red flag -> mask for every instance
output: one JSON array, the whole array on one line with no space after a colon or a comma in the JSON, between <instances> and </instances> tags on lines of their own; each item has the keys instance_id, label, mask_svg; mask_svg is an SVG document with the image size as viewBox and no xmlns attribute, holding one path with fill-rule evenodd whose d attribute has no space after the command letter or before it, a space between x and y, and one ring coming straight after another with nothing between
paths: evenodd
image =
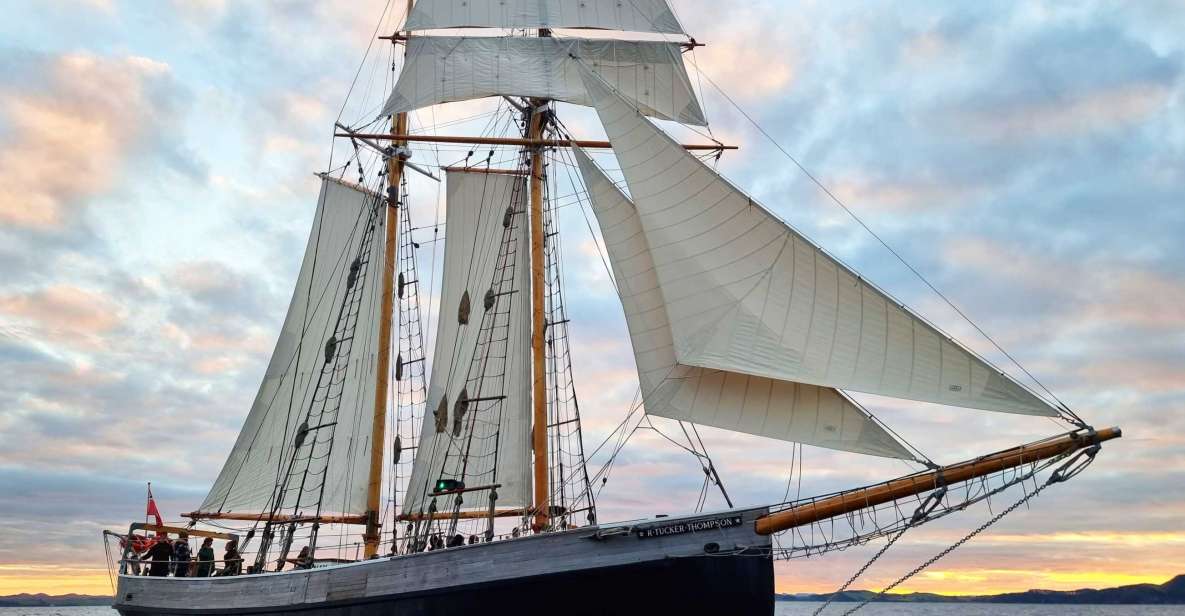
<instances>
[{"instance_id":1,"label":"red flag","mask_svg":"<svg viewBox=\"0 0 1185 616\"><path fill-rule=\"evenodd\" d=\"M161 515L153 497L151 490L151 486L149 483L148 492L148 497L146 515L155 517L156 524L163 527L163 523Z\"/></svg>"}]
</instances>

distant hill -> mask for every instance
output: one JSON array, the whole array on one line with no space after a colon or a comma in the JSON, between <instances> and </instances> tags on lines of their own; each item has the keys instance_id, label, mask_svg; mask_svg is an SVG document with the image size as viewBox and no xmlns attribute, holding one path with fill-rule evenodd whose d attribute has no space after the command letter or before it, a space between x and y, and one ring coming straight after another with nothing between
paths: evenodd
<instances>
[{"instance_id":1,"label":"distant hill","mask_svg":"<svg viewBox=\"0 0 1185 616\"><path fill-rule=\"evenodd\" d=\"M951 602L1053 604L1185 604L1185 575L1179 575L1163 584L1138 584L1105 589L1083 589L1068 591L1058 591L1034 589L1023 592L978 596L949 596L930 593L888 594L879 600L885 602ZM826 601L829 594L778 594L777 601ZM875 595L873 591L846 591L835 598L836 602L856 602L863 601Z\"/></svg>"},{"instance_id":2,"label":"distant hill","mask_svg":"<svg viewBox=\"0 0 1185 616\"><path fill-rule=\"evenodd\" d=\"M112 596L101 596L70 594L62 595L49 595L41 593L37 594L22 594L7 596L0 596L0 607L52 607L75 606L110 606L112 602Z\"/></svg>"}]
</instances>

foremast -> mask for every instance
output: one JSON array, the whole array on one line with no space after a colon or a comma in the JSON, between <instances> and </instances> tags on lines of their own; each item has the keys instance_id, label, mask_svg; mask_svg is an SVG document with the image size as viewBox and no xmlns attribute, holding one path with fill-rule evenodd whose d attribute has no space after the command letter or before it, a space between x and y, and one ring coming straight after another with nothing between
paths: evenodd
<instances>
[{"instance_id":1,"label":"foremast","mask_svg":"<svg viewBox=\"0 0 1185 616\"><path fill-rule=\"evenodd\" d=\"M382 277L382 296L380 306L380 326L376 367L376 392L372 416L371 449L367 495L366 527L363 536L365 557L369 559L377 555L381 539L381 497L386 454L385 446L387 403L389 386L393 313L394 281L397 257L400 188L405 158L401 154L406 145L405 141L394 139L387 149L387 191L384 224L386 239ZM393 115L390 132L393 136L407 134L407 112ZM407 0L407 11L410 16L414 0Z\"/></svg>"}]
</instances>

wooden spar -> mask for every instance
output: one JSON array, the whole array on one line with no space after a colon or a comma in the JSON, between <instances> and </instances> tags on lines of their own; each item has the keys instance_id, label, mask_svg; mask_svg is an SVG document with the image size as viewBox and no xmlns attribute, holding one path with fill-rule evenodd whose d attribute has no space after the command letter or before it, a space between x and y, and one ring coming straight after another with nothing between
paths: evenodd
<instances>
[{"instance_id":1,"label":"wooden spar","mask_svg":"<svg viewBox=\"0 0 1185 616\"><path fill-rule=\"evenodd\" d=\"M1002 451L972 460L916 474L873 486L852 490L763 516L756 520L756 533L767 535L933 490L943 485L955 484L1026 464L1074 452L1122 436L1120 428L1114 427L1096 431L1080 431Z\"/></svg>"},{"instance_id":2,"label":"wooden spar","mask_svg":"<svg viewBox=\"0 0 1185 616\"><path fill-rule=\"evenodd\" d=\"M377 39L391 41L396 43L407 41L410 36L397 32L391 35L378 36ZM697 42L693 37L690 41L680 42L679 45L686 51L698 47L706 47L708 44ZM602 28L588 26L570 26L563 29L572 30L591 30L602 31L606 29ZM448 29L461 29L480 28L483 26L459 26L457 27Z\"/></svg>"},{"instance_id":3,"label":"wooden spar","mask_svg":"<svg viewBox=\"0 0 1185 616\"><path fill-rule=\"evenodd\" d=\"M372 418L371 445L367 497L366 527L363 534L365 558L369 559L377 555L380 543L381 510L380 505L386 442L386 422L391 352L391 338L395 271L397 258L400 187L403 168L403 158L393 154L387 158L387 183L388 191L385 210L385 251L382 272L382 291L380 313L375 396ZM393 118L390 131L392 136L407 133L407 113L399 113ZM414 0L407 0L407 10L410 15ZM398 148L403 142L396 139L393 145Z\"/></svg>"},{"instance_id":4,"label":"wooden spar","mask_svg":"<svg viewBox=\"0 0 1185 616\"><path fill-rule=\"evenodd\" d=\"M130 533L139 530L168 534L185 534L192 537L207 537L222 540L229 540L235 537L233 534L165 525L160 525L148 523L133 523L130 527ZM119 533L110 533L117 536Z\"/></svg>"},{"instance_id":5,"label":"wooden spar","mask_svg":"<svg viewBox=\"0 0 1185 616\"><path fill-rule=\"evenodd\" d=\"M528 172L517 169L491 168L471 167L451 166L441 169L446 172L459 172L485 174L506 175L527 176Z\"/></svg>"},{"instance_id":6,"label":"wooden spar","mask_svg":"<svg viewBox=\"0 0 1185 616\"><path fill-rule=\"evenodd\" d=\"M264 522L269 521L279 524L292 523L308 523L317 522L325 524L349 524L362 525L367 523L368 515L321 515L317 516L281 514L271 515L264 513L236 512L221 512L213 513L194 512L180 515L182 517L197 520L215 520L258 521Z\"/></svg>"},{"instance_id":7,"label":"wooden spar","mask_svg":"<svg viewBox=\"0 0 1185 616\"><path fill-rule=\"evenodd\" d=\"M498 137L483 137L392 134L372 133L335 133L336 137L348 137L405 142L425 142L526 147L530 146L569 147L575 146L587 149L609 149L611 145L610 141L557 139ZM720 144L686 144L682 146L688 150L737 150L739 146L732 146Z\"/></svg>"},{"instance_id":8,"label":"wooden spar","mask_svg":"<svg viewBox=\"0 0 1185 616\"><path fill-rule=\"evenodd\" d=\"M544 296L545 280L543 210L543 146L534 144L530 152L530 241L532 314L532 399L533 407L532 442L534 458L534 490L533 507L535 514L532 527L535 532L539 532L548 525L549 499L549 475L547 441L547 387L545 369L545 338L546 332ZM542 141L543 123L547 101L534 99L527 139L534 142Z\"/></svg>"},{"instance_id":9,"label":"wooden spar","mask_svg":"<svg viewBox=\"0 0 1185 616\"><path fill-rule=\"evenodd\" d=\"M375 198L382 198L381 194L366 187L359 184L331 176L327 173L316 173L315 176L329 182L357 191Z\"/></svg>"},{"instance_id":10,"label":"wooden spar","mask_svg":"<svg viewBox=\"0 0 1185 616\"><path fill-rule=\"evenodd\" d=\"M475 511L446 512L429 513L421 512L398 515L396 519L400 521L449 520L454 519L454 515L458 519L488 519L490 515L489 511ZM529 513L529 510L521 508L512 509L496 510L493 516L498 518L515 517L519 517Z\"/></svg>"}]
</instances>

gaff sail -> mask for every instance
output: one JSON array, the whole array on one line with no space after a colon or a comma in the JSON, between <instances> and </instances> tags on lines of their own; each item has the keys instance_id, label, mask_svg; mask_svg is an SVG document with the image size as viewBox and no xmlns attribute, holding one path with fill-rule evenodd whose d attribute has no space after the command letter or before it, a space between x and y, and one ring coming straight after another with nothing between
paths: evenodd
<instances>
[{"instance_id":1,"label":"gaff sail","mask_svg":"<svg viewBox=\"0 0 1185 616\"><path fill-rule=\"evenodd\" d=\"M450 170L446 178L446 239L440 309L424 420L402 513L423 513L437 479L462 479L469 487L498 484L498 507L525 507L531 504L530 411L530 274L527 252L529 241L525 219L526 177ZM463 509L488 509L488 490L465 493ZM452 495L438 503L440 510L453 508ZM460 411L458 404L463 392L472 401ZM512 261L509 265L499 257L507 251Z\"/></svg>"},{"instance_id":2,"label":"gaff sail","mask_svg":"<svg viewBox=\"0 0 1185 616\"><path fill-rule=\"evenodd\" d=\"M1057 416L1056 409L891 298L827 254L676 143L594 73L586 68L581 75L617 156L649 246L673 335L675 355L680 364L807 384L978 409L1030 415Z\"/></svg>"},{"instance_id":3,"label":"gaff sail","mask_svg":"<svg viewBox=\"0 0 1185 616\"><path fill-rule=\"evenodd\" d=\"M330 439L310 432L299 455L309 463L308 475L315 477L318 490L324 475L324 494L310 494L293 485L276 499L276 487L287 473L300 424L316 393L318 376L326 362L326 344L334 332L349 287L353 263L359 251L377 195L324 176L313 224L287 315L263 379L243 427L219 475L197 513L211 514L244 512L265 514L275 509L309 508L312 512L320 501L323 513L362 514L366 511L367 473L358 471L368 466L371 444L371 410L374 404L381 285L355 280L363 293L354 330L354 341L347 366L334 378L344 379L341 385L341 404ZM384 252L383 234L375 233L367 251L372 278L375 264L382 263Z\"/></svg>"},{"instance_id":4,"label":"gaff sail","mask_svg":"<svg viewBox=\"0 0 1185 616\"><path fill-rule=\"evenodd\" d=\"M675 357L674 342L653 259L636 208L581 149L575 148L575 154L604 240L629 329L646 413L745 433L864 454L909 459L915 457L856 405L835 389L761 377L739 372L682 365Z\"/></svg>"},{"instance_id":5,"label":"gaff sail","mask_svg":"<svg viewBox=\"0 0 1185 616\"><path fill-rule=\"evenodd\" d=\"M414 6L404 28L408 31L473 27L506 28L585 28L673 34L683 34L683 30L666 0L513 0L419 0Z\"/></svg>"},{"instance_id":6,"label":"gaff sail","mask_svg":"<svg viewBox=\"0 0 1185 616\"><path fill-rule=\"evenodd\" d=\"M443 103L506 95L551 99L586 106L592 104L581 77L581 65L571 55L581 57L593 70L630 100L632 105L646 115L702 126L707 123L683 64L680 45L676 43L611 40L561 39L546 37L471 37L415 36L408 41L404 68L380 115L384 116Z\"/></svg>"}]
</instances>

